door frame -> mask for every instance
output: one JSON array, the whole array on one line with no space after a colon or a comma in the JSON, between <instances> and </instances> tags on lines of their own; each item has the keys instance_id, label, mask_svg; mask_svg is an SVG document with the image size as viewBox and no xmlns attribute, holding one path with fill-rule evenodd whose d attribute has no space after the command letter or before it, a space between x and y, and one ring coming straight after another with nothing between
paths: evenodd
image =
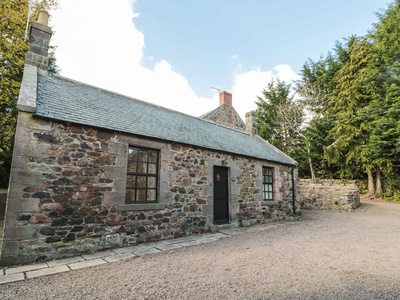
<instances>
[{"instance_id":1,"label":"door frame","mask_svg":"<svg viewBox=\"0 0 400 300\"><path fill-rule=\"evenodd\" d=\"M214 165L213 168L213 223L216 224L229 224L231 220L230 215L230 209L231 211L230 202L230 168L216 165ZM216 220L216 195L215 197L216 189L216 184L215 180L216 176L216 170L219 170L218 169L222 170L227 173L226 174L226 183L224 188L226 189L226 203L223 204L226 205L226 219Z\"/></svg>"}]
</instances>

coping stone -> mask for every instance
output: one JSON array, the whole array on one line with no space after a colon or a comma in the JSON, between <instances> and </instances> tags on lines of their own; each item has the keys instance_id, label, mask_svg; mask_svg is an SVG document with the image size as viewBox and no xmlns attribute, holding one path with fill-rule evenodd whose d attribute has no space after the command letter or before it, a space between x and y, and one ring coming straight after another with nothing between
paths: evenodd
<instances>
[{"instance_id":1,"label":"coping stone","mask_svg":"<svg viewBox=\"0 0 400 300\"><path fill-rule=\"evenodd\" d=\"M0 284L3 284L17 281L21 281L25 279L24 274L22 273L17 273L15 274L8 275L2 276L0 276Z\"/></svg>"},{"instance_id":2,"label":"coping stone","mask_svg":"<svg viewBox=\"0 0 400 300\"><path fill-rule=\"evenodd\" d=\"M115 262L126 259L136 257L138 256L132 253L122 253L120 254L104 257L102 258L109 263Z\"/></svg>"},{"instance_id":3,"label":"coping stone","mask_svg":"<svg viewBox=\"0 0 400 300\"><path fill-rule=\"evenodd\" d=\"M5 270L5 274L7 275L11 274L20 273L28 271L41 269L46 268L49 266L45 263L41 263L39 264L34 264L17 267L6 269Z\"/></svg>"},{"instance_id":4,"label":"coping stone","mask_svg":"<svg viewBox=\"0 0 400 300\"><path fill-rule=\"evenodd\" d=\"M86 255L82 255L83 258L87 260L93 260L91 259L101 258L106 256L115 255L115 252L111 251L113 250L110 250L106 251L97 252L90 254Z\"/></svg>"},{"instance_id":5,"label":"coping stone","mask_svg":"<svg viewBox=\"0 0 400 300\"><path fill-rule=\"evenodd\" d=\"M60 273L70 271L70 269L68 266L64 265L59 265L59 266L48 268L46 268L38 270L26 272L26 276L28 279L42 276Z\"/></svg>"},{"instance_id":6,"label":"coping stone","mask_svg":"<svg viewBox=\"0 0 400 300\"><path fill-rule=\"evenodd\" d=\"M55 267L61 265L65 265L77 262L85 261L85 259L79 256L74 257L57 260L47 262L48 266L51 267Z\"/></svg>"},{"instance_id":7,"label":"coping stone","mask_svg":"<svg viewBox=\"0 0 400 300\"><path fill-rule=\"evenodd\" d=\"M71 269L72 270L80 269L88 267L95 266L107 263L106 261L100 258L96 258L98 259L93 259L80 262L74 263L68 265Z\"/></svg>"}]
</instances>

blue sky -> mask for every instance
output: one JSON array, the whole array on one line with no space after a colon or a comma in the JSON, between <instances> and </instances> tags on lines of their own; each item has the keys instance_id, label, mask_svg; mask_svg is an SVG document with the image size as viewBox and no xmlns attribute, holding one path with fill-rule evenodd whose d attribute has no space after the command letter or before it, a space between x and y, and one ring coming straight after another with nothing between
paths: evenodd
<instances>
[{"instance_id":1,"label":"blue sky","mask_svg":"<svg viewBox=\"0 0 400 300\"><path fill-rule=\"evenodd\" d=\"M298 79L297 75L307 58L317 60L321 54L325 54L334 47L335 42L353 34L364 35L377 19L374 12L387 7L387 0L348 0L326 1L306 0L300 1L240 0L120 0L116 1L98 0L60 0L60 9L52 13L52 24L55 31L52 44L58 46L57 59L62 70L61 75L194 115L200 115L218 106L217 93L211 86L233 92L233 105L242 117L246 112L255 108L254 100L273 77L288 81Z\"/></svg>"}]
</instances>

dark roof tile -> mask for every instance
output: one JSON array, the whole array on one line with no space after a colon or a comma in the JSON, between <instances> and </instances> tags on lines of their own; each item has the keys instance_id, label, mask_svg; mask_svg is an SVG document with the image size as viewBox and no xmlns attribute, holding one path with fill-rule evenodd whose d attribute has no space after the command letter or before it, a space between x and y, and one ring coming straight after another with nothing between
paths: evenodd
<instances>
[{"instance_id":1,"label":"dark roof tile","mask_svg":"<svg viewBox=\"0 0 400 300\"><path fill-rule=\"evenodd\" d=\"M207 121L152 104L117 94L57 76L53 77L38 75L38 86L37 115L43 117L118 131L133 134L197 146L242 155L293 165L296 162L262 139L254 136Z\"/></svg>"}]
</instances>

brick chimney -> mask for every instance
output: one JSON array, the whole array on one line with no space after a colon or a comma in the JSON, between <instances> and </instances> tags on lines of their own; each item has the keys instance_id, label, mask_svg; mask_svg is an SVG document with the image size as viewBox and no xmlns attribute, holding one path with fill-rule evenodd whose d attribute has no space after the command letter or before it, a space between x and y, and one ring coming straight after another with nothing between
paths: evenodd
<instances>
[{"instance_id":1,"label":"brick chimney","mask_svg":"<svg viewBox=\"0 0 400 300\"><path fill-rule=\"evenodd\" d=\"M257 123L256 111L251 111L245 114L246 129L245 132L252 135L256 135L258 134Z\"/></svg>"},{"instance_id":2,"label":"brick chimney","mask_svg":"<svg viewBox=\"0 0 400 300\"><path fill-rule=\"evenodd\" d=\"M232 94L225 91L222 91L219 93L220 105L225 104L232 106Z\"/></svg>"},{"instance_id":3,"label":"brick chimney","mask_svg":"<svg viewBox=\"0 0 400 300\"><path fill-rule=\"evenodd\" d=\"M35 66L41 69L46 71L48 66L48 55L49 43L52 35L52 31L48 24L49 15L47 11L41 10L38 17L38 21L32 23L30 31L29 48L25 60L26 64Z\"/></svg>"}]
</instances>

